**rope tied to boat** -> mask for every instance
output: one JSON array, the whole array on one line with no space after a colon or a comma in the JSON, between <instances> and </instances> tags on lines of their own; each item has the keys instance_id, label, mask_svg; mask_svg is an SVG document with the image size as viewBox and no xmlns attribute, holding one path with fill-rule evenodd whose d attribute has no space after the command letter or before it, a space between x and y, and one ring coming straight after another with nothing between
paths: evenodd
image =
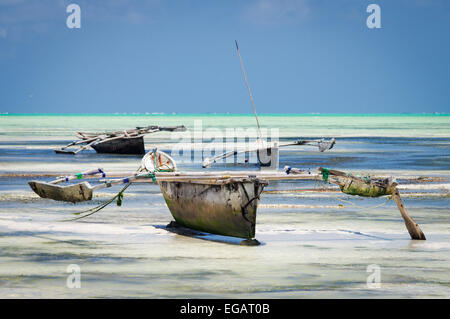
<instances>
[{"instance_id":1,"label":"rope tied to boat","mask_svg":"<svg viewBox=\"0 0 450 319\"><path fill-rule=\"evenodd\" d=\"M105 178L106 176L105 172L100 168L98 168L98 172L102 174L102 178Z\"/></svg>"},{"instance_id":2,"label":"rope tied to boat","mask_svg":"<svg viewBox=\"0 0 450 319\"><path fill-rule=\"evenodd\" d=\"M244 206L241 206L241 211L243 219L250 223L251 227L255 227L255 223L248 219L247 216L248 213L247 208L252 202L256 200L260 200L260 197L263 191L264 187L263 186L259 192L257 192L257 190L261 185L258 181L255 185L255 195L254 197L250 199L249 195L244 185L245 184L241 182L237 184L241 186L248 201L247 202ZM252 234L249 234L250 238L251 237L250 235Z\"/></svg>"},{"instance_id":3,"label":"rope tied to boat","mask_svg":"<svg viewBox=\"0 0 450 319\"><path fill-rule=\"evenodd\" d=\"M117 206L121 206L122 204L123 198L124 194L123 196L123 191L120 191L117 195Z\"/></svg>"},{"instance_id":4,"label":"rope tied to boat","mask_svg":"<svg viewBox=\"0 0 450 319\"><path fill-rule=\"evenodd\" d=\"M354 175L350 173L347 173L346 176L351 178L355 178L355 177L360 179L364 181L366 184L370 184L371 182L371 177L369 176Z\"/></svg>"},{"instance_id":5,"label":"rope tied to boat","mask_svg":"<svg viewBox=\"0 0 450 319\"><path fill-rule=\"evenodd\" d=\"M386 196L386 200L380 204L374 205L376 206L371 206L367 207L358 205L350 201L337 197L335 198L339 201L350 204L351 205L356 208L367 211L376 209L386 205L391 199L392 201L392 196Z\"/></svg>"},{"instance_id":6,"label":"rope tied to boat","mask_svg":"<svg viewBox=\"0 0 450 319\"><path fill-rule=\"evenodd\" d=\"M322 175L323 181L327 182L328 180L328 176L329 178L330 173L329 169L325 168L323 168L322 171Z\"/></svg>"},{"instance_id":7,"label":"rope tied to boat","mask_svg":"<svg viewBox=\"0 0 450 319\"><path fill-rule=\"evenodd\" d=\"M156 177L155 172L149 172L148 175L148 177L152 178L152 181L156 183L157 181Z\"/></svg>"},{"instance_id":8,"label":"rope tied to boat","mask_svg":"<svg viewBox=\"0 0 450 319\"><path fill-rule=\"evenodd\" d=\"M157 155L159 155L157 151L157 148L154 148L152 152L153 152L153 156L152 157L154 166L154 170L157 171L159 166L158 164L157 157L160 157ZM155 179L154 182L156 181Z\"/></svg>"},{"instance_id":9,"label":"rope tied to boat","mask_svg":"<svg viewBox=\"0 0 450 319\"><path fill-rule=\"evenodd\" d=\"M119 193L106 202L97 206L80 212L74 213L72 214L75 215L83 215L78 217L70 219L64 220L62 220L63 222L79 220L92 215L103 209L119 197L120 193L121 194L123 199L123 193L131 184L130 182L123 187Z\"/></svg>"}]
</instances>

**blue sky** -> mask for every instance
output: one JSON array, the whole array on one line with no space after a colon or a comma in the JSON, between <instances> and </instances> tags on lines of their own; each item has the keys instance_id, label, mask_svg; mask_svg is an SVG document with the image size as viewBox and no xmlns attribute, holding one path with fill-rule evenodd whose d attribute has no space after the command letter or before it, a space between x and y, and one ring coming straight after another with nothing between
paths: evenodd
<instances>
[{"instance_id":1,"label":"blue sky","mask_svg":"<svg viewBox=\"0 0 450 319\"><path fill-rule=\"evenodd\" d=\"M160 112L195 113L210 112L252 113L233 40L238 41L258 113L363 113L450 112L450 1L442 0L343 0L339 1L311 0L239 0L218 1L112 0L106 1L84 0L0 0L0 112L19 113L61 113ZM77 3L81 8L81 29L68 29L66 25L68 3ZM381 8L381 29L370 29L366 26L367 6L376 2Z\"/></svg>"}]
</instances>

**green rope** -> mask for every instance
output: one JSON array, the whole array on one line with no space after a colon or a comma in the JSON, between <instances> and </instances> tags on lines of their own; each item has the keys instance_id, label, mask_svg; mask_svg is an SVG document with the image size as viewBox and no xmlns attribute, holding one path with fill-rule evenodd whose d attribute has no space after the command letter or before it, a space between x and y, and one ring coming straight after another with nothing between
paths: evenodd
<instances>
[{"instance_id":1,"label":"green rope","mask_svg":"<svg viewBox=\"0 0 450 319\"><path fill-rule=\"evenodd\" d=\"M359 178L365 182L365 183L370 184L371 180L370 176L365 176L357 175L355 176L350 173L347 173L346 176L349 177L355 177Z\"/></svg>"},{"instance_id":2,"label":"green rope","mask_svg":"<svg viewBox=\"0 0 450 319\"><path fill-rule=\"evenodd\" d=\"M122 191L118 193L117 198L117 206L121 206L122 205L123 197L123 191Z\"/></svg>"},{"instance_id":3,"label":"green rope","mask_svg":"<svg viewBox=\"0 0 450 319\"><path fill-rule=\"evenodd\" d=\"M63 221L75 221L92 215L109 205L111 203L122 193L122 197L123 196L123 192L132 184L130 182L123 187L119 193L106 202L95 207L81 212L73 213L73 215L79 215L84 214L84 215L72 219L62 220Z\"/></svg>"},{"instance_id":4,"label":"green rope","mask_svg":"<svg viewBox=\"0 0 450 319\"><path fill-rule=\"evenodd\" d=\"M156 177L156 173L161 172L171 172L174 170L170 169L156 169L153 171L148 173L147 176L153 179L151 180L156 183L157 181Z\"/></svg>"},{"instance_id":5,"label":"green rope","mask_svg":"<svg viewBox=\"0 0 450 319\"><path fill-rule=\"evenodd\" d=\"M370 184L371 180L370 176L365 176L361 177L367 184Z\"/></svg>"},{"instance_id":6,"label":"green rope","mask_svg":"<svg viewBox=\"0 0 450 319\"><path fill-rule=\"evenodd\" d=\"M152 181L156 183L156 176L153 172L149 172L148 175L151 179L152 177Z\"/></svg>"},{"instance_id":7,"label":"green rope","mask_svg":"<svg viewBox=\"0 0 450 319\"><path fill-rule=\"evenodd\" d=\"M157 161L156 154L155 152L154 161L154 168L156 172L158 169Z\"/></svg>"},{"instance_id":8,"label":"green rope","mask_svg":"<svg viewBox=\"0 0 450 319\"><path fill-rule=\"evenodd\" d=\"M362 180L367 184L370 184L371 180L370 176L366 176L356 175L355 177L361 179ZM354 177L351 173L348 173L347 176L350 177Z\"/></svg>"},{"instance_id":9,"label":"green rope","mask_svg":"<svg viewBox=\"0 0 450 319\"><path fill-rule=\"evenodd\" d=\"M325 168L323 168L322 171L322 177L325 182L327 182L328 178L328 177L330 174L329 170Z\"/></svg>"}]
</instances>

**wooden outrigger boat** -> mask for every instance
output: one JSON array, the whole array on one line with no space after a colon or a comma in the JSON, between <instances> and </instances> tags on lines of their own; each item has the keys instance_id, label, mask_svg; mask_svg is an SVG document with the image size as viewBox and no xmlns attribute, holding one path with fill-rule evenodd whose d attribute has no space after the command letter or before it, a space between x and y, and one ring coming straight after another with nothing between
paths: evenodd
<instances>
[{"instance_id":1,"label":"wooden outrigger boat","mask_svg":"<svg viewBox=\"0 0 450 319\"><path fill-rule=\"evenodd\" d=\"M99 169L60 178L50 183L34 181L29 182L30 186L40 197L72 202L91 200L93 191L119 184L128 184L143 181L157 182L167 205L177 225L200 231L221 235L243 238L243 244L251 245L258 244L255 238L255 230L257 210L261 195L265 186L271 181L290 180L315 180L319 178L338 185L345 194L372 197L391 195L396 202L411 238L425 240L425 236L418 225L408 214L401 200L395 179L379 179L355 176L347 173L323 168L319 168L317 174L286 166L284 171L240 171L218 172L177 172L174 160L168 155L155 149L144 156L139 169L135 174L122 179L106 180L95 186L91 186L86 182L65 186L61 186L56 184L99 174L106 175Z\"/></svg>"},{"instance_id":2,"label":"wooden outrigger boat","mask_svg":"<svg viewBox=\"0 0 450 319\"><path fill-rule=\"evenodd\" d=\"M72 142L60 149L55 150L56 153L65 154L70 154L74 155L90 147L91 147L98 153L124 154L141 155L145 154L144 137L147 134L163 131L185 131L187 127L183 126L165 127L154 126L142 127L137 127L134 129L120 131L106 132L77 132L76 135L80 140ZM79 146L78 150L69 150L67 149L74 146Z\"/></svg>"}]
</instances>

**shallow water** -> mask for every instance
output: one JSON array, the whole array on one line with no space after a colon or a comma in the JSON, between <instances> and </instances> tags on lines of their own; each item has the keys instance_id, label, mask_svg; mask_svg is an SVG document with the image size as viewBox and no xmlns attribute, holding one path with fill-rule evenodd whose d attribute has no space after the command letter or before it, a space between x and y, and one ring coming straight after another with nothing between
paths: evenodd
<instances>
[{"instance_id":1,"label":"shallow water","mask_svg":"<svg viewBox=\"0 0 450 319\"><path fill-rule=\"evenodd\" d=\"M400 188L407 210L424 231L428 241L411 241L395 204L385 198L365 199L344 195L331 186L318 182L273 182L265 190L258 211L256 238L263 244L256 247L242 247L237 239L207 234L188 236L168 232L165 227L172 219L157 186L152 184L135 184L126 191L122 207L113 204L88 218L77 221L66 221L76 216L71 214L97 205L112 197L120 188L98 192L92 203L69 204L38 198L26 184L32 174L66 174L101 166L108 172L132 172L139 166L140 156L101 155L91 151L74 156L53 154L52 149L70 142L76 130L120 129L143 125L194 125L195 119L202 119L205 127L254 126L254 118L246 116L159 116L16 116L0 116L0 298L150 297L275 298L369 298L373 297L394 298L450 298L450 230L449 207L450 163L450 117L434 116L345 117L341 116L261 116L261 122L268 127L279 127L282 140L293 140L299 137L334 136L337 142L332 151L321 153L313 148L294 146L280 151L280 166L288 165L312 170L319 166L373 174L399 176ZM162 150L169 150L172 143L169 132L146 136L146 149L159 145ZM67 266L77 264L81 269L81 289L69 289L66 284L68 275ZM381 288L369 288L367 266L377 264L381 272ZM196 161L179 162L181 170L200 170L201 155ZM434 182L421 184L408 179L419 176L436 178ZM231 164L221 164L212 169L234 169ZM256 169L253 164L241 164L239 168ZM39 177L47 181L53 177Z\"/></svg>"}]
</instances>

